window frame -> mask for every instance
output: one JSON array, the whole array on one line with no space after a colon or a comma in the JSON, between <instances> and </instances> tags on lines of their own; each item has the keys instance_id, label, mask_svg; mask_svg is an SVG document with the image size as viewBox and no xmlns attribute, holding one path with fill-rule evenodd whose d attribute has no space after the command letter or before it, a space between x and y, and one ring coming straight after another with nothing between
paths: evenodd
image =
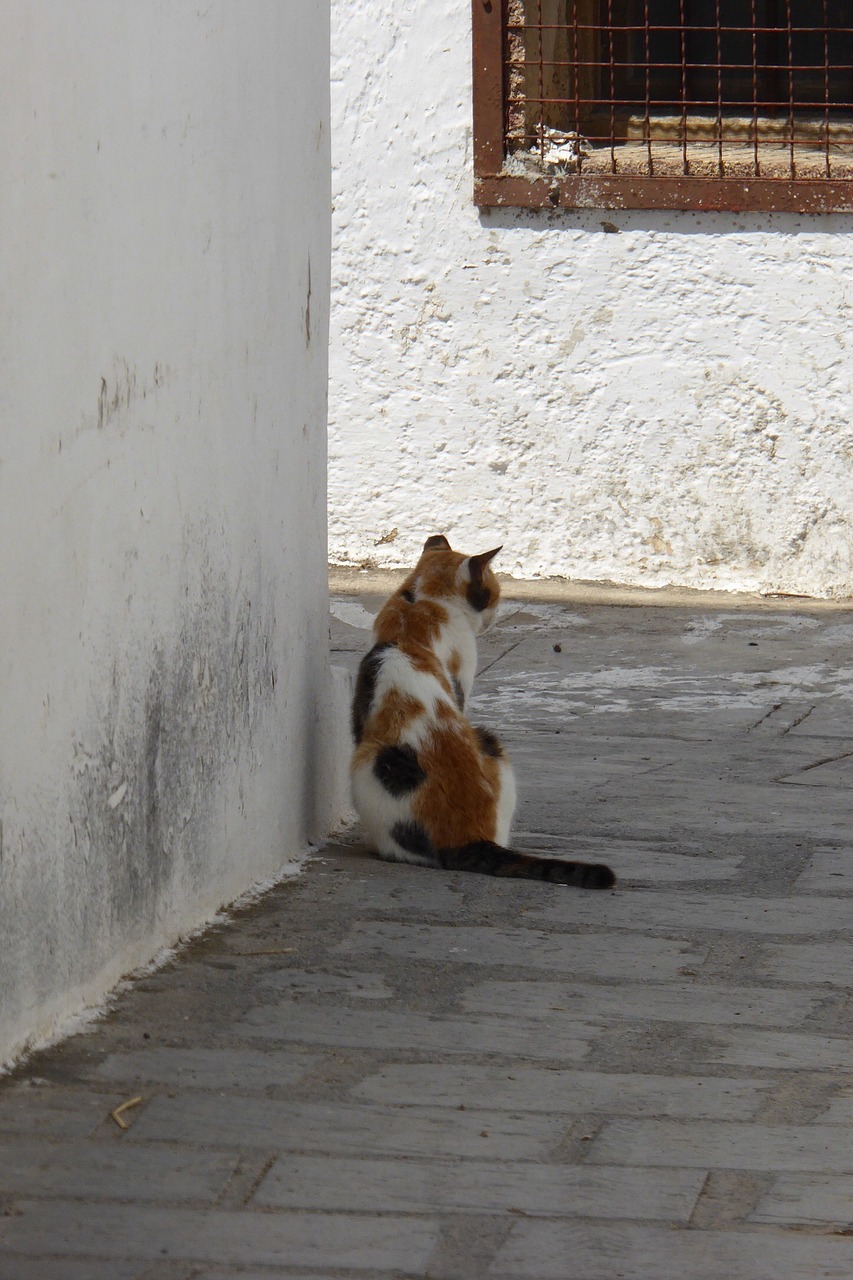
<instances>
[{"instance_id":1,"label":"window frame","mask_svg":"<svg viewBox=\"0 0 853 1280\"><path fill-rule=\"evenodd\" d=\"M504 52L507 26L507 0L472 0L474 203L481 208L580 209L668 209L672 210L794 212L813 214L853 211L853 179L750 176L658 176L618 174L547 174L530 178L505 173L506 65Z\"/></svg>"}]
</instances>

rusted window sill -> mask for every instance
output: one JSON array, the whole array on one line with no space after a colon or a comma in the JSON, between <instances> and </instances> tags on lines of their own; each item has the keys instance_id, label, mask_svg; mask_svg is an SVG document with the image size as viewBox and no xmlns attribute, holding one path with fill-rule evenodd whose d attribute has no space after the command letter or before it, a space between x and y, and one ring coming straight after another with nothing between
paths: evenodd
<instances>
[{"instance_id":1,"label":"rusted window sill","mask_svg":"<svg viewBox=\"0 0 853 1280\"><path fill-rule=\"evenodd\" d=\"M853 182L815 179L668 177L644 177L609 175L544 175L534 178L495 174L475 177L473 202L480 207L607 209L612 210L638 208L722 211L794 211L811 214L853 211Z\"/></svg>"}]
</instances>

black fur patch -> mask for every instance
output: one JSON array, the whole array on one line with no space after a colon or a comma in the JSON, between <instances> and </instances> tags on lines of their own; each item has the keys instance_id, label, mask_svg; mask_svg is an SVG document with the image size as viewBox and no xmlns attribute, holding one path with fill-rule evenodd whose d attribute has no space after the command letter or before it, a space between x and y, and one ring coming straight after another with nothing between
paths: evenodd
<instances>
[{"instance_id":1,"label":"black fur patch","mask_svg":"<svg viewBox=\"0 0 853 1280\"><path fill-rule=\"evenodd\" d=\"M405 851L417 856L428 857L434 854L433 845L425 828L416 822L409 820L395 823L390 832L391 836Z\"/></svg>"},{"instance_id":2,"label":"black fur patch","mask_svg":"<svg viewBox=\"0 0 853 1280\"><path fill-rule=\"evenodd\" d=\"M384 746L378 753L373 764L374 774L383 787L393 796L398 798L416 789L426 779L426 774L420 766L414 749L407 745Z\"/></svg>"},{"instance_id":3,"label":"black fur patch","mask_svg":"<svg viewBox=\"0 0 853 1280\"><path fill-rule=\"evenodd\" d=\"M481 726L475 726L474 731L477 737L480 748L484 755L500 759L503 755L503 749L500 741L494 733L490 730Z\"/></svg>"},{"instance_id":4,"label":"black fur patch","mask_svg":"<svg viewBox=\"0 0 853 1280\"><path fill-rule=\"evenodd\" d=\"M453 691L459 708L464 711L465 701L464 692L461 683L456 676L451 676Z\"/></svg>"},{"instance_id":5,"label":"black fur patch","mask_svg":"<svg viewBox=\"0 0 853 1280\"><path fill-rule=\"evenodd\" d=\"M407 603L414 604L415 602L415 595L408 589L401 589L400 595Z\"/></svg>"},{"instance_id":6,"label":"black fur patch","mask_svg":"<svg viewBox=\"0 0 853 1280\"><path fill-rule=\"evenodd\" d=\"M359 667L352 707L352 733L357 745L362 741L365 723L369 714L375 691L376 683L384 652L394 646L388 643L382 643L374 646L362 660Z\"/></svg>"},{"instance_id":7,"label":"black fur patch","mask_svg":"<svg viewBox=\"0 0 853 1280\"><path fill-rule=\"evenodd\" d=\"M481 612L488 608L491 600L491 591L480 583L471 582L467 585L466 595L468 602L476 611Z\"/></svg>"},{"instance_id":8,"label":"black fur patch","mask_svg":"<svg viewBox=\"0 0 853 1280\"><path fill-rule=\"evenodd\" d=\"M436 550L451 550L450 545L447 539L444 535L432 535L426 541L424 545L424 552Z\"/></svg>"}]
</instances>

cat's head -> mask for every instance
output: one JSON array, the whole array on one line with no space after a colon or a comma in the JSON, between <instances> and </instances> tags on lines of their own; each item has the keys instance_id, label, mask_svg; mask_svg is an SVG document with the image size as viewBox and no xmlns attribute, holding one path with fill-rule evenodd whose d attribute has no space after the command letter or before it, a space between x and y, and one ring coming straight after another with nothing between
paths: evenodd
<instances>
[{"instance_id":1,"label":"cat's head","mask_svg":"<svg viewBox=\"0 0 853 1280\"><path fill-rule=\"evenodd\" d=\"M442 598L462 605L468 614L475 635L487 629L495 619L500 596L500 585L490 563L502 548L498 547L488 552L467 556L452 550L445 535L433 535L426 540L418 569L419 586L423 593L435 598Z\"/></svg>"}]
</instances>

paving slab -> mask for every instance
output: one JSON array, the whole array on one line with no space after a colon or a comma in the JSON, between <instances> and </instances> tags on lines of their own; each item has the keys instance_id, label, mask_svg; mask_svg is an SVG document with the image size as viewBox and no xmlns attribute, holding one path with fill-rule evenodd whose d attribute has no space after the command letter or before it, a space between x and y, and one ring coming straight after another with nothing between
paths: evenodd
<instances>
[{"instance_id":1,"label":"paving slab","mask_svg":"<svg viewBox=\"0 0 853 1280\"><path fill-rule=\"evenodd\" d=\"M812 1070L853 1071L853 1040L847 1038L744 1029L718 1032L719 1046L709 1053L708 1060L721 1063L766 1068Z\"/></svg>"},{"instance_id":2,"label":"paving slab","mask_svg":"<svg viewBox=\"0 0 853 1280\"><path fill-rule=\"evenodd\" d=\"M619 1280L846 1280L853 1275L853 1055L853 901L853 668L853 610L687 600L653 607L609 597L508 601L482 644L473 713L505 736L519 778L518 847L612 864L620 883L607 894L381 863L364 850L357 828L328 842L302 871L189 943L163 967L123 988L105 1017L0 1080L0 1280ZM354 671L368 645L376 595L333 599L334 660Z\"/></svg>"},{"instance_id":3,"label":"paving slab","mask_svg":"<svg viewBox=\"0 0 853 1280\"><path fill-rule=\"evenodd\" d=\"M819 1116L820 1122L829 1125L835 1124L853 1126L853 1086L841 1089L837 1091L830 1104Z\"/></svg>"},{"instance_id":4,"label":"paving slab","mask_svg":"<svg viewBox=\"0 0 853 1280\"><path fill-rule=\"evenodd\" d=\"M849 1130L823 1124L798 1125L776 1125L721 1121L631 1120L618 1119L607 1123L590 1145L588 1157L592 1162L618 1165L646 1164L667 1167L717 1168L769 1171L773 1170L853 1173L853 1146Z\"/></svg>"},{"instance_id":5,"label":"paving slab","mask_svg":"<svg viewBox=\"0 0 853 1280\"><path fill-rule=\"evenodd\" d=\"M17 1202L17 1212L4 1223L3 1248L14 1252L37 1231L44 1251L80 1257L156 1260L162 1258L230 1264L344 1267L369 1271L396 1270L407 1275L422 1275L439 1238L435 1221L385 1214L369 1218L350 1215L240 1212L118 1205L70 1200L31 1201L24 1199Z\"/></svg>"},{"instance_id":6,"label":"paving slab","mask_svg":"<svg viewBox=\"0 0 853 1280\"><path fill-rule=\"evenodd\" d=\"M833 1177L820 1177L801 1175L782 1175L774 1180L771 1190L764 1195L749 1217L749 1221L784 1225L805 1224L816 1226L847 1223L847 1231L853 1231L853 1175L841 1175Z\"/></svg>"},{"instance_id":7,"label":"paving slab","mask_svg":"<svg viewBox=\"0 0 853 1280\"><path fill-rule=\"evenodd\" d=\"M842 932L853 925L853 907L848 900L804 895L800 898L775 899L756 896L696 894L688 889L675 896L670 892L663 894L645 890L629 897L621 895L610 904L606 917L609 926L634 929L691 928L698 930L733 930L740 934L816 935ZM602 917L601 909L584 898L567 898L564 894L557 905L542 906L529 912L533 922L545 921L558 930L580 924L600 925Z\"/></svg>"},{"instance_id":8,"label":"paving slab","mask_svg":"<svg viewBox=\"0 0 853 1280\"><path fill-rule=\"evenodd\" d=\"M337 949L345 953L382 954L408 960L440 957L450 965L474 965L487 968L538 969L549 972L586 973L608 978L636 976L638 966L651 977L676 976L685 965L699 965L707 954L707 948L688 939L671 941L638 935L627 938L623 934L602 932L578 934L529 928L503 928L487 926L461 926L454 927L384 923L354 924ZM603 894L597 894L599 921L608 920ZM596 908L586 911L587 919L595 918ZM555 895L563 894L564 886L554 886Z\"/></svg>"},{"instance_id":9,"label":"paving slab","mask_svg":"<svg viewBox=\"0 0 853 1280\"><path fill-rule=\"evenodd\" d=\"M126 1139L133 1146L151 1141L238 1150L330 1152L428 1158L476 1156L498 1160L546 1159L562 1143L571 1125L568 1115L531 1115L519 1110L488 1108L484 1111L457 1112L430 1106L404 1108L353 1103L289 1103L231 1094L224 1103L217 1095L193 1094L178 1098L158 1095L141 1111Z\"/></svg>"},{"instance_id":10,"label":"paving slab","mask_svg":"<svg viewBox=\"0 0 853 1280\"><path fill-rule=\"evenodd\" d=\"M245 1036L279 1041L290 1040L316 1045L355 1047L395 1051L435 1051L481 1057L490 1055L511 1056L525 1055L535 1058L582 1059L588 1054L591 1042L601 1033L601 1025L566 1018L556 1027L553 1019L544 1025L538 1017L521 1018L510 1023L500 1019L484 1017L473 1019L453 1014L401 1013L376 1009L368 1019L357 1009L308 1008L302 1001L282 1001L251 1011L239 1024L237 1031Z\"/></svg>"},{"instance_id":11,"label":"paving slab","mask_svg":"<svg viewBox=\"0 0 853 1280\"><path fill-rule=\"evenodd\" d=\"M312 1072L321 1059L316 1054L275 1051L260 1053L245 1049L236 1050L207 1046L202 1049L157 1047L111 1055L95 1069L95 1076L112 1081L132 1081L138 1084L154 1082L188 1087L222 1089L242 1088L248 1090L267 1087L273 1078L280 1085L293 1084Z\"/></svg>"},{"instance_id":12,"label":"paving slab","mask_svg":"<svg viewBox=\"0 0 853 1280\"><path fill-rule=\"evenodd\" d=\"M616 1226L605 1232L594 1227L548 1222L523 1222L515 1225L507 1243L500 1249L488 1276L532 1280L567 1280L568 1276L582 1280L752 1280L818 1280L822 1277L843 1280L853 1273L853 1240L799 1238L788 1232L771 1235L766 1232L675 1231L659 1227ZM463 1280L465 1271L459 1271L457 1280Z\"/></svg>"},{"instance_id":13,"label":"paving slab","mask_svg":"<svg viewBox=\"0 0 853 1280\"><path fill-rule=\"evenodd\" d=\"M848 845L840 848L816 849L812 855L806 868L798 878L795 887L803 892L821 894L853 893L853 846Z\"/></svg>"},{"instance_id":14,"label":"paving slab","mask_svg":"<svg viewBox=\"0 0 853 1280\"><path fill-rule=\"evenodd\" d=\"M15 1196L22 1195L67 1196L72 1189L76 1197L111 1200L214 1203L223 1192L237 1169L237 1157L232 1153L160 1146L137 1149L111 1142L65 1142L22 1136L0 1136L0 1195Z\"/></svg>"},{"instance_id":15,"label":"paving slab","mask_svg":"<svg viewBox=\"0 0 853 1280\"><path fill-rule=\"evenodd\" d=\"M496 1106L536 1112L634 1116L652 1115L691 1118L749 1118L755 1114L772 1085L765 1080L701 1076L678 1076L551 1070L515 1064L509 1067L432 1063L390 1064L365 1079L354 1089L355 1096L392 1105L423 1104L471 1109Z\"/></svg>"},{"instance_id":16,"label":"paving slab","mask_svg":"<svg viewBox=\"0 0 853 1280\"><path fill-rule=\"evenodd\" d=\"M524 1163L438 1160L429 1162L410 1160L395 1164L385 1161L314 1157L295 1157L275 1162L252 1199L256 1206L270 1208L386 1213L487 1213L502 1205L505 1212L548 1217L610 1218L615 1201L628 1206L628 1216L640 1220L688 1221L705 1179L698 1171L549 1166Z\"/></svg>"},{"instance_id":17,"label":"paving slab","mask_svg":"<svg viewBox=\"0 0 853 1280\"><path fill-rule=\"evenodd\" d=\"M100 1260L90 1258L81 1260L68 1257L58 1258L15 1256L6 1253L2 1260L1 1280L145 1280L144 1271L138 1261Z\"/></svg>"},{"instance_id":18,"label":"paving slab","mask_svg":"<svg viewBox=\"0 0 853 1280\"><path fill-rule=\"evenodd\" d=\"M748 1025L790 1028L799 1024L821 1007L823 997L815 992L754 986L746 987L710 985L695 979L656 983L619 982L607 986L602 983L487 981L467 989L461 996L462 1008L478 1013L499 1013L508 1018L529 1013L532 1007L539 1007L544 1014L569 1012L581 1018L623 1019L642 1023L652 1021L679 1022L719 1026Z\"/></svg>"}]
</instances>

